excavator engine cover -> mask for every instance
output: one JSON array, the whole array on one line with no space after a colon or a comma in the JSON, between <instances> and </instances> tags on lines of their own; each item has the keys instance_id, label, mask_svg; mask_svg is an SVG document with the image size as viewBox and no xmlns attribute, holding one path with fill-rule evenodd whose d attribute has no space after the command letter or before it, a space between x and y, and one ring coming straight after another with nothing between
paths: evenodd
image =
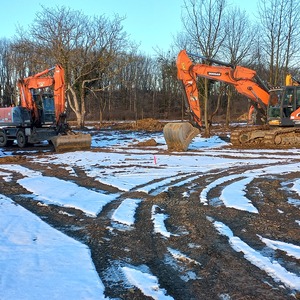
<instances>
[{"instance_id":1,"label":"excavator engine cover","mask_svg":"<svg viewBox=\"0 0 300 300\"><path fill-rule=\"evenodd\" d=\"M189 145L193 138L197 136L200 132L199 129L196 128L189 123L187 122L181 122L179 123L167 123L164 127L163 132L166 143L169 151L186 151Z\"/></svg>"},{"instance_id":2,"label":"excavator engine cover","mask_svg":"<svg viewBox=\"0 0 300 300\"><path fill-rule=\"evenodd\" d=\"M91 146L91 135L89 134L76 133L72 132L71 134L61 135L56 136L50 139L54 147L56 152L81 151L79 150L90 150Z\"/></svg>"}]
</instances>

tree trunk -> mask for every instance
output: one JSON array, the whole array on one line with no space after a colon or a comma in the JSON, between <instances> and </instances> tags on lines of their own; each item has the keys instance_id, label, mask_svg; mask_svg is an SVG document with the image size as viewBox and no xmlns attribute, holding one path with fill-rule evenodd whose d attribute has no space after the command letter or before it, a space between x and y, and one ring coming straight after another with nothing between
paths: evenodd
<instances>
[{"instance_id":1,"label":"tree trunk","mask_svg":"<svg viewBox=\"0 0 300 300\"><path fill-rule=\"evenodd\" d=\"M217 114L217 113L220 107L222 97L224 92L226 88L224 85L220 85L222 86L219 89L219 93L217 101L217 104L215 109L212 113L210 118L211 120L211 124L212 122L213 117Z\"/></svg>"},{"instance_id":2,"label":"tree trunk","mask_svg":"<svg viewBox=\"0 0 300 300\"><path fill-rule=\"evenodd\" d=\"M209 92L208 79L205 78L204 81L204 113L205 131L205 136L208 137L210 136L210 123L208 117L208 98Z\"/></svg>"},{"instance_id":3,"label":"tree trunk","mask_svg":"<svg viewBox=\"0 0 300 300\"><path fill-rule=\"evenodd\" d=\"M99 112L99 122L101 126L103 122L103 113L100 107Z\"/></svg>"},{"instance_id":4,"label":"tree trunk","mask_svg":"<svg viewBox=\"0 0 300 300\"><path fill-rule=\"evenodd\" d=\"M84 86L81 91L81 113L80 111L81 117L80 124L79 128L84 128L85 124L86 107L85 107L84 90Z\"/></svg>"},{"instance_id":5,"label":"tree trunk","mask_svg":"<svg viewBox=\"0 0 300 300\"><path fill-rule=\"evenodd\" d=\"M226 127L229 127L231 116L231 108L232 92L232 87L228 87L227 94L227 102L226 115L226 119L225 123Z\"/></svg>"},{"instance_id":6,"label":"tree trunk","mask_svg":"<svg viewBox=\"0 0 300 300\"><path fill-rule=\"evenodd\" d=\"M82 104L81 107L74 89L70 86L72 85L68 85L68 89L70 92L71 93L67 93L67 97L68 103L70 107L73 111L75 113L76 117L77 126L80 128L82 128L82 124L84 124L84 119L82 113Z\"/></svg>"}]
</instances>

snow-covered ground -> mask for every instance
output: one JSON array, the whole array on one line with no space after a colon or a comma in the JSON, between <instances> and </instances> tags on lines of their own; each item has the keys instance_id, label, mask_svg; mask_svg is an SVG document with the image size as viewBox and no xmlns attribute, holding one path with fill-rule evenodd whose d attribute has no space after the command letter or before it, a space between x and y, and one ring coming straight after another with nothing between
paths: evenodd
<instances>
[{"instance_id":1,"label":"snow-covered ground","mask_svg":"<svg viewBox=\"0 0 300 300\"><path fill-rule=\"evenodd\" d=\"M155 195L173 186L183 185L214 170L228 170L236 166L248 166L250 170L240 174L229 174L208 184L201 192L199 200L203 205L209 205L207 198L209 191L218 185L225 184L219 199L225 206L258 214L258 210L246 196L245 190L248 183L261 176L300 172L300 163L291 163L291 159L300 158L300 151L294 149L287 151L239 150L222 149L227 143L214 136L208 139L197 137L191 144L187 152L172 155L162 152L167 149L162 134L156 133L144 139L154 138L159 145L145 150L135 146L136 140L141 141L142 137L137 133L131 132L125 137L116 132L108 137L103 134L93 136L92 148L110 149L110 152L79 151L60 154L50 153L38 157L28 156L27 160L48 166L66 169L71 176L77 177L75 169L79 167L90 177L99 182L115 187L119 192L109 194L100 190L96 191L81 187L72 182L53 177L45 176L40 172L29 169L16 164L0 164L0 181L11 181L13 172L19 173L23 177L16 182L32 194L31 198L44 205L52 204L79 209L89 216L94 218L106 204L117 199L125 191L140 191ZM87 247L54 229L30 212L15 203L1 192L0 188L0 300L31 299L105 299L105 288L97 274ZM217 233L227 236L232 247L236 251L242 252L247 260L289 288L300 291L300 276L287 271L275 261L264 256L232 233L227 225L211 219ZM129 265L120 270L129 283L138 288L146 295L156 299L172 299L165 290L160 288L158 279L145 266L139 269ZM111 215L112 223L117 223L129 228L135 224L134 213L142 200L126 198ZM154 231L168 239L173 233L167 231L164 223L168 216L157 206L152 207L152 218ZM273 249L279 249L298 260L300 259L300 246L260 237L261 241ZM169 249L170 255L175 259L181 258L189 259L186 255L175 249ZM293 189L300 197L300 179L296 178L292 183ZM10 153L0 149L0 156L8 156ZM294 199L295 209L299 209L299 201Z\"/></svg>"}]
</instances>

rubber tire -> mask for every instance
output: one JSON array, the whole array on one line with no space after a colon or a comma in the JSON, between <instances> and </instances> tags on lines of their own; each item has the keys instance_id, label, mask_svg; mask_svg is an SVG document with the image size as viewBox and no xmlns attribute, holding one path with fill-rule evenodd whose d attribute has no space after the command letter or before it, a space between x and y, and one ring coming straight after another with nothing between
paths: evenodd
<instances>
[{"instance_id":1,"label":"rubber tire","mask_svg":"<svg viewBox=\"0 0 300 300\"><path fill-rule=\"evenodd\" d=\"M27 143L27 138L24 131L23 130L19 130L17 133L16 139L17 137L17 143L20 148L22 148L26 147Z\"/></svg>"},{"instance_id":2,"label":"rubber tire","mask_svg":"<svg viewBox=\"0 0 300 300\"><path fill-rule=\"evenodd\" d=\"M7 144L7 138L6 134L2 131L0 131L0 147L5 147Z\"/></svg>"}]
</instances>

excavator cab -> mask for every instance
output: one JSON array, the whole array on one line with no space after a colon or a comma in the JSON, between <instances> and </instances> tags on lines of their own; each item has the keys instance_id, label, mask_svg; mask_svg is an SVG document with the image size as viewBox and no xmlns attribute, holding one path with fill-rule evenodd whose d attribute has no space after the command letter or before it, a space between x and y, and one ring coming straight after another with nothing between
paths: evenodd
<instances>
[{"instance_id":1,"label":"excavator cab","mask_svg":"<svg viewBox=\"0 0 300 300\"><path fill-rule=\"evenodd\" d=\"M33 96L33 100L37 108L38 114L38 118L35 118L38 120L34 120L40 124L35 124L40 126L47 125L55 124L55 112L54 99L53 95L49 92L44 92L43 90L39 91L39 90L34 91Z\"/></svg>"},{"instance_id":2,"label":"excavator cab","mask_svg":"<svg viewBox=\"0 0 300 300\"><path fill-rule=\"evenodd\" d=\"M282 98L283 90L281 89L273 89L275 90L270 90L270 96L267 111L268 122L270 125L274 125L278 126L280 124L281 116Z\"/></svg>"},{"instance_id":3,"label":"excavator cab","mask_svg":"<svg viewBox=\"0 0 300 300\"><path fill-rule=\"evenodd\" d=\"M268 107L268 124L272 126L294 126L298 123L300 126L300 86L286 86L281 89L275 89L270 91L270 95Z\"/></svg>"},{"instance_id":4,"label":"excavator cab","mask_svg":"<svg viewBox=\"0 0 300 300\"><path fill-rule=\"evenodd\" d=\"M42 100L43 110L43 119L45 124L53 124L55 121L55 113L54 98L52 94L43 94Z\"/></svg>"}]
</instances>

